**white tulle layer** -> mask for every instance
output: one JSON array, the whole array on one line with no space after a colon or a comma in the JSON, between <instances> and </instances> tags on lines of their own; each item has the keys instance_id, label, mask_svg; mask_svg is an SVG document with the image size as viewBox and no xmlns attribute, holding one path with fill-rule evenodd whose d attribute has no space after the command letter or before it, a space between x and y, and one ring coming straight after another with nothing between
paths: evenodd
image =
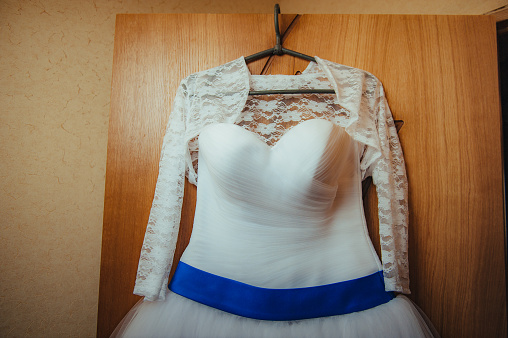
<instances>
[{"instance_id":1,"label":"white tulle layer","mask_svg":"<svg viewBox=\"0 0 508 338\"><path fill-rule=\"evenodd\" d=\"M408 298L400 295L389 302L367 310L344 315L293 321L269 321L257 320L238 316L197 303L172 292L168 291L165 301L141 301L133 307L114 332L112 337L254 337L344 337L348 338L359 337L387 337L391 338L400 337L433 337L438 336L424 315Z\"/></svg>"}]
</instances>

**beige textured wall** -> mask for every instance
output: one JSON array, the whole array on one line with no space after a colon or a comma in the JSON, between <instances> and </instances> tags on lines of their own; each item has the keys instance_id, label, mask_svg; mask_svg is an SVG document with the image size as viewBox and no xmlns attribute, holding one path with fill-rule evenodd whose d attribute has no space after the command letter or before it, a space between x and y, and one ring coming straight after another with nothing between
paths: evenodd
<instances>
[{"instance_id":1,"label":"beige textured wall","mask_svg":"<svg viewBox=\"0 0 508 338\"><path fill-rule=\"evenodd\" d=\"M0 263L0 336L66 337L71 336L90 337L95 335L96 325L108 119L115 17L117 13L183 12L234 13L272 13L274 1L159 1L104 0L88 1L41 0L37 1L0 0ZM297 1L279 1L283 13L481 14L506 4L506 0L432 0L428 1L378 0L358 1L301 0Z\"/></svg>"}]
</instances>

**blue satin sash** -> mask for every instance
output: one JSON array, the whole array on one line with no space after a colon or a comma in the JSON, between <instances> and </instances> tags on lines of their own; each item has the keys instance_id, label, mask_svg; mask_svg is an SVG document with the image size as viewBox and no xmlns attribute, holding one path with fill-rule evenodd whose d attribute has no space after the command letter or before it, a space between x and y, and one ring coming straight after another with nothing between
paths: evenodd
<instances>
[{"instance_id":1,"label":"blue satin sash","mask_svg":"<svg viewBox=\"0 0 508 338\"><path fill-rule=\"evenodd\" d=\"M361 311L386 303L394 297L392 292L385 292L382 271L364 277L332 284L311 287L287 289L272 289L257 287L202 271L183 262L179 262L174 275L169 285L169 289L175 293L198 302L227 312L246 317L263 320L286 321L338 315Z\"/></svg>"}]
</instances>

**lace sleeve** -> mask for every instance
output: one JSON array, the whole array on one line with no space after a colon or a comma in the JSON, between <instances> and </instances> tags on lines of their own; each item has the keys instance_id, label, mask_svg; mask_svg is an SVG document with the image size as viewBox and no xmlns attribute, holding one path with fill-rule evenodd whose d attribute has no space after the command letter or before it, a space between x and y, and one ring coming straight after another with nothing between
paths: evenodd
<instances>
[{"instance_id":1,"label":"lace sleeve","mask_svg":"<svg viewBox=\"0 0 508 338\"><path fill-rule=\"evenodd\" d=\"M393 119L384 94L383 88L380 84L376 91L376 105L375 109L376 123L379 140L380 150L374 150L368 146L363 159L368 165L367 174L372 174L373 182L376 186L378 201L379 228L382 260L385 286L387 291L394 291L409 294L409 283L408 250L407 246L408 240L408 187L403 154Z\"/></svg>"},{"instance_id":2,"label":"lace sleeve","mask_svg":"<svg viewBox=\"0 0 508 338\"><path fill-rule=\"evenodd\" d=\"M181 215L181 208L183 199L186 151L185 132L185 103L186 91L183 82L178 89L173 105L173 110L170 115L164 138L159 165L159 173L154 196L139 262L134 293L143 296L148 300L164 300L170 270L176 246Z\"/></svg>"}]
</instances>

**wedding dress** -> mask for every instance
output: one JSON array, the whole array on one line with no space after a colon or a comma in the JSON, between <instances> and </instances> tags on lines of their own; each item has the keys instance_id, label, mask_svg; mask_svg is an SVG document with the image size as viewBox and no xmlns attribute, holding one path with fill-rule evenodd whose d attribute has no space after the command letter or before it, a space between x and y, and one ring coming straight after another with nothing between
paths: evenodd
<instances>
[{"instance_id":1,"label":"wedding dress","mask_svg":"<svg viewBox=\"0 0 508 338\"><path fill-rule=\"evenodd\" d=\"M402 152L380 81L367 72L319 59L298 76L275 75L265 76L250 76L243 57L221 66L189 76L180 85L170 118L161 155L158 181L138 271L135 293L145 296L127 315L114 332L114 336L141 337L430 337L437 335L423 313L404 295L395 295L393 291L409 293L407 254L407 183ZM192 237L167 288L168 276L178 231L184 174L198 186L196 208ZM362 201L362 179L372 174L378 192L382 261L378 257L368 236ZM249 89L274 89L333 88L336 94L291 94L248 96Z\"/></svg>"}]
</instances>

